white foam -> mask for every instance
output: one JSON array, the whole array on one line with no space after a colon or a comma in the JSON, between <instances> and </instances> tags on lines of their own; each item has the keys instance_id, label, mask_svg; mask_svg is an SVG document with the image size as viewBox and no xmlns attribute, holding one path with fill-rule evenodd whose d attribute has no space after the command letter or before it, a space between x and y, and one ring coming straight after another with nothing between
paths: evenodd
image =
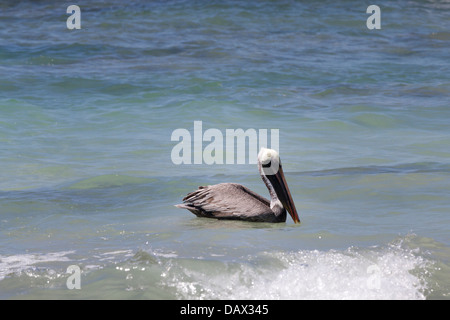
<instances>
[{"instance_id":1,"label":"white foam","mask_svg":"<svg viewBox=\"0 0 450 320\"><path fill-rule=\"evenodd\" d=\"M362 250L351 248L345 251L331 251L304 250L288 253L267 253L248 264L231 264L210 270L202 268L196 269L186 266L172 270L172 274L167 280L169 285L175 287L180 298L189 299L425 299L424 291L426 287L426 281L420 277L418 270L424 269L428 263L424 258L397 246L391 246L383 249L377 248Z\"/></svg>"},{"instance_id":2,"label":"white foam","mask_svg":"<svg viewBox=\"0 0 450 320\"><path fill-rule=\"evenodd\" d=\"M5 256L0 255L0 281L10 274L16 274L33 268L35 264L39 263L61 261L70 261L70 259L66 256L73 253L73 251L63 251L59 252L40 254L21 254L17 255Z\"/></svg>"}]
</instances>

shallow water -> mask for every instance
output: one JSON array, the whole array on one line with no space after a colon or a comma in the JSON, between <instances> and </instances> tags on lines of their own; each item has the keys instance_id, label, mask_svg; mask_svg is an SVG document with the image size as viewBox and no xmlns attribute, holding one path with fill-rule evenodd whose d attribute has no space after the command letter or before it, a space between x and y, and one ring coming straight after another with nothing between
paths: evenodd
<instances>
[{"instance_id":1,"label":"shallow water","mask_svg":"<svg viewBox=\"0 0 450 320\"><path fill-rule=\"evenodd\" d=\"M0 5L0 91L0 298L5 299L393 299L448 299L450 295L450 134L448 101L450 96L450 18L448 2L420 1L393 4L381 1L382 30L367 30L365 7L357 2L260 2L252 4L230 1L204 2L188 1L154 2L132 1L125 5L119 1L79 3L82 13L82 30L66 30L66 7L50 2L7 2ZM203 121L203 131L214 127L225 135L226 129L279 129L279 146L286 178L303 224L267 224L201 219L173 206L197 186L225 182L238 182L263 195L268 195L254 164L173 165L171 132L182 127L194 135L194 121ZM81 268L81 290L68 290L66 269L73 264Z\"/></svg>"}]
</instances>

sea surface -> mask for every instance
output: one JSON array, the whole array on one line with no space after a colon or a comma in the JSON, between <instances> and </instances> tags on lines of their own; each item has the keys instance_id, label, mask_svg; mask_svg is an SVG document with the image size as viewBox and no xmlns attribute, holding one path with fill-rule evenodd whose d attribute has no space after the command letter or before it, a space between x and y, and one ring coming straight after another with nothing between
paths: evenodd
<instances>
[{"instance_id":1,"label":"sea surface","mask_svg":"<svg viewBox=\"0 0 450 320\"><path fill-rule=\"evenodd\" d=\"M0 3L0 299L450 299L450 3L446 1L376 1L381 11L381 29L367 29L369 1L72 1L81 9L81 29L67 29L67 4L59 1L8 1ZM279 129L279 149L284 171L302 223L295 225L289 215L286 223L275 224L203 219L174 206L198 186L226 182L240 183L260 194L269 197L254 163L174 164L172 150L180 141L171 139L175 129L184 129L192 135L192 143L185 139L186 153L190 144L193 158L202 150L194 150L194 121L202 121L202 130L214 129L225 137L226 129Z\"/></svg>"}]
</instances>

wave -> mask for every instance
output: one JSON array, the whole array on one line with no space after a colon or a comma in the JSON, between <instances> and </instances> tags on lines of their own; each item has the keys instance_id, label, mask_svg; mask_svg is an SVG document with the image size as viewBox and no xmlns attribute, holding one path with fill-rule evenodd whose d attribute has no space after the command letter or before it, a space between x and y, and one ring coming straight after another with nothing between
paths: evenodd
<instances>
[{"instance_id":1,"label":"wave","mask_svg":"<svg viewBox=\"0 0 450 320\"><path fill-rule=\"evenodd\" d=\"M407 163L388 166L379 166L373 165L352 167L328 169L313 171L293 172L289 174L321 176L343 175L364 174L402 173L406 174L409 173L428 173L443 172L450 173L450 165L441 163L433 162L419 162L415 163Z\"/></svg>"},{"instance_id":2,"label":"wave","mask_svg":"<svg viewBox=\"0 0 450 320\"><path fill-rule=\"evenodd\" d=\"M177 297L181 299L304 299L425 299L427 288L426 271L431 262L396 243L383 248L360 249L351 247L343 251L331 250L327 251L309 250L302 250L295 252L268 252L256 257L249 257L249 263L232 263L222 264L202 262L194 268L189 266L192 262L173 265L164 279L168 285L176 289Z\"/></svg>"},{"instance_id":3,"label":"wave","mask_svg":"<svg viewBox=\"0 0 450 320\"><path fill-rule=\"evenodd\" d=\"M58 262L65 262L70 261L67 255L75 252L72 251L63 251L59 252L53 252L42 254L22 254L6 256L0 255L0 281L4 279L4 278L13 274L19 275L23 272L31 272L38 269L37 265L41 263Z\"/></svg>"},{"instance_id":4,"label":"wave","mask_svg":"<svg viewBox=\"0 0 450 320\"><path fill-rule=\"evenodd\" d=\"M123 299L236 299L253 300L266 299L270 300L349 299L407 299L418 300L427 299L437 286L435 276L443 268L413 243L424 242L419 237L408 235L386 245L363 248L352 247L342 250L308 250L263 252L229 259L217 254L209 257L183 257L180 252L157 249L141 249L134 253L130 250L122 250L100 253L93 257L83 259L80 267L82 271L81 286L76 298L95 299L113 297ZM78 263L75 252L59 252L40 255L0 256L3 273L0 282L7 289L4 293L10 298L19 293L25 298L74 298L74 293L66 288L67 266ZM444 296L449 293L440 292L438 296Z\"/></svg>"}]
</instances>

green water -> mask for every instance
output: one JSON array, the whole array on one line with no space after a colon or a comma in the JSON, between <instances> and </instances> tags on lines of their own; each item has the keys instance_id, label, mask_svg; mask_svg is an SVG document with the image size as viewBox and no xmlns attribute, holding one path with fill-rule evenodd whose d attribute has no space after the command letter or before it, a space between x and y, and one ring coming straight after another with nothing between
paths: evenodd
<instances>
[{"instance_id":1,"label":"green water","mask_svg":"<svg viewBox=\"0 0 450 320\"><path fill-rule=\"evenodd\" d=\"M274 2L196 1L148 2L92 1L81 3L82 29L67 30L65 5L49 2L6 1L0 5L0 190L0 299L448 299L450 292L450 125L449 4L434 1L380 2L383 28L379 30L366 29L366 5L356 2ZM198 219L189 212L174 207L186 194L201 185L229 182L241 183L260 194L269 196L254 164L174 164L170 155L177 142L170 140L173 131L182 127L194 135L194 121L202 121L203 130L216 129L225 136L226 129L279 129L279 154L302 224L259 224ZM69 290L66 284L70 264L81 268L81 290Z\"/></svg>"}]
</instances>

